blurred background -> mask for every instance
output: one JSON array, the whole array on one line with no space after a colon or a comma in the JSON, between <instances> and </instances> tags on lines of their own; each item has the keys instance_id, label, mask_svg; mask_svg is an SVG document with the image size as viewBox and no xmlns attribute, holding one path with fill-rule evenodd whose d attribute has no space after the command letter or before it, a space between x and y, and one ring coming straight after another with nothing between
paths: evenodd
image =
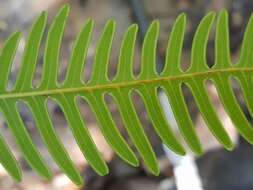
<instances>
[{"instance_id":1,"label":"blurred background","mask_svg":"<svg viewBox=\"0 0 253 190\"><path fill-rule=\"evenodd\" d=\"M22 117L33 140L55 175L52 181L44 181L33 172L17 149L14 138L1 118L0 133L5 137L7 142L11 147L16 157L21 164L24 172L23 181L17 184L13 182L0 165L0 190L75 190L79 189L90 190L200 190L253 190L253 148L238 136L233 125L223 109L213 84L209 81L206 86L222 122L236 145L235 150L231 152L225 151L210 134L199 113L191 93L187 87L183 88L185 98L197 131L205 150L205 154L197 159L189 152L184 158L175 155L162 145L159 139L153 130L142 101L137 93L133 93L134 104L147 135L152 144L158 158L161 173L159 177L151 176L142 165L138 168L134 168L122 162L112 151L101 134L95 118L86 102L80 100L80 108L92 136L98 148L102 153L110 168L110 174L101 178L88 166L79 149L68 127L62 112L55 102L49 100L48 106L56 129L63 143L83 176L86 184L82 187L77 187L64 175L60 171L46 150L39 136L30 113L25 105L20 102L19 107ZM231 57L233 61L237 61L245 27L253 8L253 1L248 0L146 0L30 0L0 0L0 48L11 33L17 30L21 30L23 34L13 66L8 88L12 88L16 78L26 38L32 23L42 10L48 11L49 15L48 27L56 13L63 4L67 3L71 5L71 11L64 37L61 52L61 61L59 81L64 79L73 41L76 37L86 19L91 18L95 20L95 26L91 43L87 57L84 75L85 81L89 80L96 44L100 34L107 20L111 18L115 19L117 23L117 29L110 60L109 76L111 80L115 74L122 37L128 26L132 23L138 23L140 27L139 39L136 45L134 72L137 76L140 69L141 44L146 30L150 22L154 19L159 19L161 27L158 46L157 69L161 71L169 35L173 22L178 14L182 12L187 13L187 27L182 58L182 68L187 70L190 60L190 53L193 35L200 20L210 10L218 11L225 7L229 12ZM111 97L107 96L106 101L117 125L127 140L128 138L116 106ZM160 98L168 119L174 128L176 134L177 128L168 101L161 92ZM234 91L242 109L250 121L253 121L244 104L240 88L237 82L232 80ZM214 32L210 36L207 51L207 63L212 66L214 58ZM43 51L41 51L34 84L38 84L41 72ZM134 150L133 144L129 141Z\"/></svg>"}]
</instances>

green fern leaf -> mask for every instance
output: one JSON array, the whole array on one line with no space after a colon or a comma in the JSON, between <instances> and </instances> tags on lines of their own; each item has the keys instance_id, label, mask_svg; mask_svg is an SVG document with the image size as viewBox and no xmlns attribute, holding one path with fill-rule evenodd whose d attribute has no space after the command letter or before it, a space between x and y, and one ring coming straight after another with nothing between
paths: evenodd
<instances>
[{"instance_id":1,"label":"green fern leaf","mask_svg":"<svg viewBox=\"0 0 253 190\"><path fill-rule=\"evenodd\" d=\"M156 49L159 33L159 21L153 21L146 34L142 48L141 71L138 77L133 76L133 58L138 26L134 24L127 29L121 45L117 74L113 80L108 80L108 66L116 25L115 21L109 20L105 26L97 46L90 82L84 83L82 78L85 60L94 24L92 20L88 20L84 25L74 44L65 79L62 84L58 84L57 78L58 74L60 48L69 11L69 5L61 8L49 29L46 42L41 83L35 88L32 84L38 55L47 19L47 15L44 11L33 24L25 48L20 70L13 90L9 91L6 88L11 67L20 38L20 32L15 33L9 37L0 53L0 108L22 154L33 169L43 177L50 179L52 174L31 139L17 109L16 104L21 101L27 104L35 120L36 126L45 145L59 167L74 183L81 185L83 180L54 129L47 107L48 98L54 99L62 109L75 139L86 160L99 175L104 175L108 174L108 168L93 140L80 113L76 98L81 97L87 101L95 116L105 139L118 156L133 166L138 166L139 162L134 153L124 139L115 124L104 98L105 94L109 94L114 98L128 134L149 171L155 175L160 174L155 154L139 120L131 98L131 93L136 90L143 100L149 117L157 134L165 145L179 155L185 155L185 150L175 136L165 116L158 97L158 88L163 88L168 97L180 131L186 142L193 152L198 155L202 153L202 148L197 136L182 93L182 83L189 86L199 109L209 129L219 142L228 150L233 150L233 145L216 113L203 83L207 80L213 80L225 109L238 131L249 143L253 144L253 130L238 104L229 81L230 77L234 77L240 82L247 107L253 116L252 69L253 16L251 17L245 32L240 58L237 64L231 64L229 50L228 17L226 10L220 12L217 21L215 44L215 63L212 69L208 67L206 61L206 48L209 34L215 18L215 13L211 12L202 19L196 31L192 45L191 60L191 67L185 72L180 69L182 48L187 16L183 14L179 15L173 26L168 44L164 69L159 75L156 70ZM20 181L22 177L21 170L19 165L5 142L4 137L0 135L0 162L15 180Z\"/></svg>"}]
</instances>

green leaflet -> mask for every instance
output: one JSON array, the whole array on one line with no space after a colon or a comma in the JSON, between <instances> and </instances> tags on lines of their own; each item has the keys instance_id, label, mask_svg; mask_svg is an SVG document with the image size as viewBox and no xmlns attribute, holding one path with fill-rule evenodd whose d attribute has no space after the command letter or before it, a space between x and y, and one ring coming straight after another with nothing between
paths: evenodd
<instances>
[{"instance_id":1,"label":"green leaflet","mask_svg":"<svg viewBox=\"0 0 253 190\"><path fill-rule=\"evenodd\" d=\"M6 88L11 67L17 48L20 36L19 32L13 33L6 42L0 53L0 108L22 154L33 169L43 177L50 179L52 175L44 160L34 145L17 109L16 104L21 101L27 104L34 118L39 134L52 157L61 170L77 185L81 185L83 181L80 175L57 134L54 128L46 106L48 98L53 99L62 109L75 139L86 160L99 175L106 175L109 171L108 167L98 150L87 128L85 121L81 114L75 98L80 97L86 100L94 113L101 131L107 142L119 157L133 166L139 166L139 160L119 131L105 101L104 96L109 93L116 103L127 132L140 157L144 162L149 171L155 175L159 175L159 169L153 149L136 113L131 97L133 91L138 92L143 100L147 113L156 133L164 144L177 154L184 155L186 151L174 134L169 123L166 119L158 97L158 88L162 88L166 93L170 102L179 130L187 144L196 155L202 154L202 148L197 135L183 96L181 87L184 83L190 88L200 112L208 128L220 143L228 150L233 150L233 145L218 116L211 102L204 84L206 80L212 80L216 86L219 96L224 107L238 131L249 143L253 144L253 129L246 118L237 102L230 83L230 77L236 78L241 85L246 104L251 114L253 115L253 94L251 90L253 86L252 74L253 48L253 16L251 16L245 32L239 63L232 64L230 60L229 47L228 18L227 12L223 10L219 13L216 26L215 49L215 65L210 69L206 63L206 49L208 38L216 16L214 12L208 13L201 21L195 33L191 53L191 66L185 73L181 69L181 55L186 22L185 14L179 15L173 26L168 43L164 68L160 75L156 70L156 52L159 33L159 21L153 21L146 34L142 47L141 72L136 78L133 74L133 59L138 28L136 24L131 25L126 31L121 44L117 73L112 82L108 78L108 68L116 24L112 19L107 22L98 42L90 81L85 84L82 78L84 66L94 24L93 20L87 20L75 41L67 70L67 74L63 83L57 84L60 48L69 11L69 6L65 5L60 10L50 27L47 35L41 83L37 87L32 86L32 82L39 52L47 20L47 15L44 11L33 24L26 44L20 70L13 90L8 92ZM5 142L4 137L0 135L0 162L15 180L20 181L22 177L20 167Z\"/></svg>"}]
</instances>

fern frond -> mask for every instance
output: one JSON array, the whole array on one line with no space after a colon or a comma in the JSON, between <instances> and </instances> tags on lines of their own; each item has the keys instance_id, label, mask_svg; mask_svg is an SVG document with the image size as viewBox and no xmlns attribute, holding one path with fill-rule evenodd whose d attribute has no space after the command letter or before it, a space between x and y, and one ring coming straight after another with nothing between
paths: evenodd
<instances>
[{"instance_id":1,"label":"fern frond","mask_svg":"<svg viewBox=\"0 0 253 190\"><path fill-rule=\"evenodd\" d=\"M228 150L233 149L233 145L218 116L208 94L204 84L206 80L212 80L215 84L222 103L225 109L238 131L249 143L253 144L253 129L243 113L237 102L230 83L230 77L235 77L240 83L247 106L253 116L253 103L252 82L253 17L250 18L244 37L239 63L231 64L229 50L228 17L226 10L220 12L217 21L215 44L215 63L212 69L208 67L206 61L206 48L209 34L215 18L215 13L211 12L202 19L196 31L193 41L190 67L186 72L180 69L182 49L186 20L186 16L182 14L178 16L173 26L168 44L164 69L159 75L156 70L156 49L159 33L159 21L153 21L146 34L142 48L141 71L138 77L133 76L133 58L138 26L134 24L127 29L121 45L117 74L113 80L108 80L108 66L116 25L113 19L107 22L97 45L92 74L89 82L84 83L82 78L85 61L94 23L89 19L84 25L74 44L65 79L62 84L58 84L57 78L58 74L60 48L69 11L69 6L64 6L59 12L49 29L46 42L41 83L35 88L32 84L39 50L44 32L47 19L47 15L44 11L33 24L25 48L20 70L13 90L9 91L6 88L11 67L20 36L19 32L14 33L6 42L1 51L0 60L0 108L21 152L32 168L45 178L51 178L52 174L31 139L17 109L16 104L21 101L27 104L35 120L36 125L45 145L53 158L62 171L74 182L80 186L82 179L54 129L47 107L47 98L53 98L62 109L75 139L87 161L98 174L103 175L108 174L108 168L92 139L80 112L76 98L81 97L87 101L93 112L99 124L101 132L112 149L125 161L134 166L138 166L139 162L135 155L118 130L104 99L105 94L109 94L114 98L129 136L147 167L152 174L159 175L159 170L155 154L137 116L131 97L132 91L137 91L143 100L149 117L156 132L164 144L177 154L184 155L186 151L175 136L165 116L158 97L158 88L163 88L167 95L180 131L186 142L195 154L202 154L202 148L197 136L182 93L182 84L188 85L194 97L198 107L209 129L221 144ZM19 166L4 140L4 137L0 136L0 162L14 179L21 180L21 171Z\"/></svg>"}]
</instances>

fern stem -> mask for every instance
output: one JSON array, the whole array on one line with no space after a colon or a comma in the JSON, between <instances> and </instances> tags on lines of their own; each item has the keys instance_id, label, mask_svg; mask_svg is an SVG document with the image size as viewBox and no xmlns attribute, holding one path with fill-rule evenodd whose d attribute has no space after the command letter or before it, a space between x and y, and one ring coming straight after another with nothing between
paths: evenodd
<instances>
[{"instance_id":1,"label":"fern stem","mask_svg":"<svg viewBox=\"0 0 253 190\"><path fill-rule=\"evenodd\" d=\"M186 81L186 82L192 78L193 76L194 78L201 77L205 77L205 79L212 79L212 76L214 76L218 74L218 73L225 74L225 73L230 74L234 73L234 74L242 72L249 73L253 72L253 68L251 67L246 67L242 68L232 67L234 68L218 69L208 70L203 72L187 73L183 73L179 75L175 76L159 77L150 79L136 80L124 82L111 82L89 86L89 84L87 85L71 88L61 88L61 87L53 89L46 90L36 89L37 88L30 90L32 91L20 92L9 92L1 94L0 95L0 99L15 98L21 98L33 96L47 96L57 94L66 93L87 92L99 90L112 89L128 87L138 88L137 87L143 84L157 84L161 82L176 81Z\"/></svg>"}]
</instances>

